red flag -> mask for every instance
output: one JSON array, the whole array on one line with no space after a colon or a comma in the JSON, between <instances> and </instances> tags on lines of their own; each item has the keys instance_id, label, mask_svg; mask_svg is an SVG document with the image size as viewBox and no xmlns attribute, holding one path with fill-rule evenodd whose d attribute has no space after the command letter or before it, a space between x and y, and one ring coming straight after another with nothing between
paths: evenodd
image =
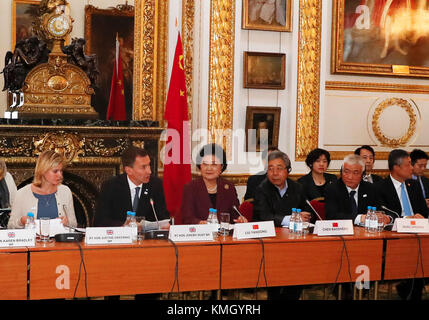
<instances>
[{"instance_id":1,"label":"red flag","mask_svg":"<svg viewBox=\"0 0 429 320\"><path fill-rule=\"evenodd\" d=\"M120 45L117 37L116 40L116 55L112 79L110 96L107 113L106 120L126 120L125 104L124 89L123 80L122 61L120 51Z\"/></svg>"},{"instance_id":2,"label":"red flag","mask_svg":"<svg viewBox=\"0 0 429 320\"><path fill-rule=\"evenodd\" d=\"M164 117L168 122L167 134L168 138L165 149L164 170L163 184L164 188L167 208L171 216L175 218L175 224L181 224L181 214L180 209L182 200L183 186L191 180L190 149L188 113L183 51L180 34L179 32L172 70Z\"/></svg>"}]
</instances>

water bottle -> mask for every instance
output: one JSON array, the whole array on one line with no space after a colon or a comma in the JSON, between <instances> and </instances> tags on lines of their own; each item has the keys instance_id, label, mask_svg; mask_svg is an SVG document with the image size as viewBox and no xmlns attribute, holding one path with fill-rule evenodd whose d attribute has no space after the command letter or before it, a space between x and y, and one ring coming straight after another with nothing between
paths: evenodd
<instances>
[{"instance_id":1,"label":"water bottle","mask_svg":"<svg viewBox=\"0 0 429 320\"><path fill-rule=\"evenodd\" d=\"M372 207L372 215L371 215L369 231L373 233L377 232L378 228L378 218L376 213L375 212L376 208L374 207Z\"/></svg>"},{"instance_id":2,"label":"water bottle","mask_svg":"<svg viewBox=\"0 0 429 320\"><path fill-rule=\"evenodd\" d=\"M384 228L384 222L382 218L378 218L378 230L376 231L381 232L382 232ZM373 207L374 212L376 211L376 207Z\"/></svg>"},{"instance_id":3,"label":"water bottle","mask_svg":"<svg viewBox=\"0 0 429 320\"><path fill-rule=\"evenodd\" d=\"M25 225L25 229L30 229L35 231L36 230L36 226L34 218L34 213L32 212L28 212L27 215L27 219Z\"/></svg>"},{"instance_id":4,"label":"water bottle","mask_svg":"<svg viewBox=\"0 0 429 320\"><path fill-rule=\"evenodd\" d=\"M137 241L138 230L138 226L135 217L136 213L131 211L128 211L127 214L127 218L128 224L126 225L130 228L131 228L132 241L135 242Z\"/></svg>"},{"instance_id":5,"label":"water bottle","mask_svg":"<svg viewBox=\"0 0 429 320\"><path fill-rule=\"evenodd\" d=\"M213 226L213 235L215 239L217 238L219 226L219 222L217 216L217 209L211 208L209 208L209 215L207 221L208 224L212 224Z\"/></svg>"},{"instance_id":6,"label":"water bottle","mask_svg":"<svg viewBox=\"0 0 429 320\"><path fill-rule=\"evenodd\" d=\"M296 208L292 208L292 211L291 216L289 222L289 233L293 233L295 232L295 228L296 212Z\"/></svg>"},{"instance_id":7,"label":"water bottle","mask_svg":"<svg viewBox=\"0 0 429 320\"><path fill-rule=\"evenodd\" d=\"M370 225L370 221L372 214L372 208L373 207L369 206L367 208L367 213L365 219L365 231L369 232Z\"/></svg>"},{"instance_id":8,"label":"water bottle","mask_svg":"<svg viewBox=\"0 0 429 320\"><path fill-rule=\"evenodd\" d=\"M295 233L300 236L302 235L303 221L300 214L301 210L302 209L296 209L295 227Z\"/></svg>"}]
</instances>

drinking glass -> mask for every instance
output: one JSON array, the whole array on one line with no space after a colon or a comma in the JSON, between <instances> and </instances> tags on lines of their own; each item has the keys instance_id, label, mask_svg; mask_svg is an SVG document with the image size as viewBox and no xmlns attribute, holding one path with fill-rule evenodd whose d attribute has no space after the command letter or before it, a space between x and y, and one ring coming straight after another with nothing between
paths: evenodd
<instances>
[{"instance_id":1,"label":"drinking glass","mask_svg":"<svg viewBox=\"0 0 429 320\"><path fill-rule=\"evenodd\" d=\"M39 218L40 224L40 228L39 232L40 236L40 241L44 242L48 242L49 241L50 229L50 218L46 217L41 217L43 218Z\"/></svg>"},{"instance_id":2,"label":"drinking glass","mask_svg":"<svg viewBox=\"0 0 429 320\"><path fill-rule=\"evenodd\" d=\"M384 223L382 218L385 213L383 212L385 211L377 211L374 213L376 213L378 220L378 226L377 230L378 232L382 232L384 228Z\"/></svg>"},{"instance_id":3,"label":"drinking glass","mask_svg":"<svg viewBox=\"0 0 429 320\"><path fill-rule=\"evenodd\" d=\"M144 239L145 227L145 216L137 216L136 219L136 221L138 229L138 238L137 238L139 241Z\"/></svg>"},{"instance_id":4,"label":"drinking glass","mask_svg":"<svg viewBox=\"0 0 429 320\"><path fill-rule=\"evenodd\" d=\"M228 235L229 231L230 215L230 214L226 212L222 212L221 214L220 212L220 223L219 234L223 235L224 236Z\"/></svg>"}]
</instances>

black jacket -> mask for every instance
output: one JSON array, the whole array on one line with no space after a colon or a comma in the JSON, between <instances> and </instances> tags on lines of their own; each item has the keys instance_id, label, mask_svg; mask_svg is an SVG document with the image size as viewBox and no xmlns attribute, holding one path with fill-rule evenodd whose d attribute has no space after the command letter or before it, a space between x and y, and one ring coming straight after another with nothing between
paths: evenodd
<instances>
[{"instance_id":1,"label":"black jacket","mask_svg":"<svg viewBox=\"0 0 429 320\"><path fill-rule=\"evenodd\" d=\"M384 179L376 185L378 198L380 204L395 212L400 216L402 211L402 207L395 188L390 176L390 175ZM424 200L421 188L417 181L410 179L405 182L406 184L407 191L414 214L419 213L425 217L429 216L428 215L428 209L425 200ZM395 214L391 213L386 210L384 210L386 214L388 214L394 218L398 217ZM379 209L383 210L382 208Z\"/></svg>"},{"instance_id":2,"label":"black jacket","mask_svg":"<svg viewBox=\"0 0 429 320\"><path fill-rule=\"evenodd\" d=\"M281 224L285 216L291 214L292 208L297 208L312 213L312 217L313 219L313 214L311 210L305 202L306 199L301 185L293 180L287 179L288 189L282 198L278 190L267 178L256 188L255 201L254 205L253 218L254 221L265 221L274 220L275 227L281 227Z\"/></svg>"},{"instance_id":3,"label":"black jacket","mask_svg":"<svg viewBox=\"0 0 429 320\"><path fill-rule=\"evenodd\" d=\"M126 219L126 212L132 210L132 204L130 190L126 174L122 174L106 181L102 186L96 205L96 211L94 219L94 226L99 227L122 226ZM152 197L158 220L169 219L169 214L166 208L163 186L161 180L152 176L147 184L143 184L141 192L136 216L145 216L148 221L156 221L149 199Z\"/></svg>"},{"instance_id":4,"label":"black jacket","mask_svg":"<svg viewBox=\"0 0 429 320\"><path fill-rule=\"evenodd\" d=\"M311 171L310 173L298 179L298 182L303 185L303 187L305 194L306 198L310 201L314 199L319 198L325 197L326 190L327 186L337 181L337 177L336 176L332 174L324 173L325 182L324 189L324 193L322 194L319 189L314 182Z\"/></svg>"},{"instance_id":5,"label":"black jacket","mask_svg":"<svg viewBox=\"0 0 429 320\"><path fill-rule=\"evenodd\" d=\"M325 209L326 219L333 220L352 219L354 221L358 214L366 214L368 205L378 207L377 194L374 185L368 182L363 181L359 184L358 193L358 201L357 205L358 207L357 214L352 215L348 190L342 179L340 179L327 187L325 193Z\"/></svg>"},{"instance_id":6,"label":"black jacket","mask_svg":"<svg viewBox=\"0 0 429 320\"><path fill-rule=\"evenodd\" d=\"M256 188L258 187L258 186L267 176L266 172L260 172L260 173L253 175L249 177L247 183L246 192L244 196L244 200L254 201Z\"/></svg>"}]
</instances>

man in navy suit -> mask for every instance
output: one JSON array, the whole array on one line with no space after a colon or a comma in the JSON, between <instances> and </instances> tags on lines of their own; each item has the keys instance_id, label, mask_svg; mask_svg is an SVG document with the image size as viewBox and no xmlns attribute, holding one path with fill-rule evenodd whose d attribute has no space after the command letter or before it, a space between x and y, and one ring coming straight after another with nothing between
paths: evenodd
<instances>
[{"instance_id":1,"label":"man in navy suit","mask_svg":"<svg viewBox=\"0 0 429 320\"><path fill-rule=\"evenodd\" d=\"M419 149L415 149L410 153L411 163L413 168L413 172L412 179L418 182L422 190L423 196L425 199L427 205L429 208L429 179L424 176L424 173L427 167L427 162L428 164L429 157L425 151Z\"/></svg>"},{"instance_id":2,"label":"man in navy suit","mask_svg":"<svg viewBox=\"0 0 429 320\"><path fill-rule=\"evenodd\" d=\"M412 179L412 167L410 155L404 150L396 149L390 152L388 160L390 175L377 185L379 202L393 212L395 217L416 218L426 218L428 215L428 208L424 199L421 187L418 182ZM423 279L409 279L403 281L396 286L397 291L402 300L421 300L422 291L424 284Z\"/></svg>"},{"instance_id":3,"label":"man in navy suit","mask_svg":"<svg viewBox=\"0 0 429 320\"><path fill-rule=\"evenodd\" d=\"M156 220L150 201L152 198L158 220L169 219L169 214L166 208L163 186L161 180L151 175L150 158L146 150L131 146L122 155L122 163L125 173L110 179L103 184L97 201L94 222L94 226L99 227L121 226L126 222L127 211L132 211L136 212L136 216L145 216L146 220L152 221Z\"/></svg>"}]
</instances>

